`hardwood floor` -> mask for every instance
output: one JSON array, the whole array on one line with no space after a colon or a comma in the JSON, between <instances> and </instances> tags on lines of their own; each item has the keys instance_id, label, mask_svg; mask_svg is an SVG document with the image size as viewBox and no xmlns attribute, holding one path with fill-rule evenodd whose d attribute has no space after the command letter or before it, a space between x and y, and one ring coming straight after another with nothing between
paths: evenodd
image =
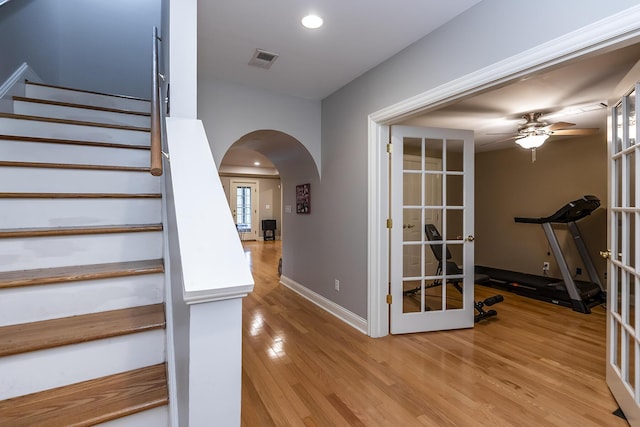
<instances>
[{"instance_id":1,"label":"hardwood floor","mask_svg":"<svg viewBox=\"0 0 640 427\"><path fill-rule=\"evenodd\" d=\"M246 427L263 426L570 426L626 426L627 422L611 414L618 408L605 383L605 315L600 306L587 316L568 309L506 293L504 302L495 307L499 315L466 330L392 336L376 339L367 337L280 284L277 269L281 245L277 242L244 242L245 252L250 261L255 281L255 290L243 302L243 346L242 425ZM495 290L476 286L477 299L492 295Z\"/></svg>"}]
</instances>

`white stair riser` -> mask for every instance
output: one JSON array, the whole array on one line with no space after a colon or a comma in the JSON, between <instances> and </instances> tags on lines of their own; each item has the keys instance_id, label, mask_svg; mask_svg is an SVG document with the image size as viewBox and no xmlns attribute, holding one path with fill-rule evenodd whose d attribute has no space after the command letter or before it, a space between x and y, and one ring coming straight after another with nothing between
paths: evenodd
<instances>
[{"instance_id":1,"label":"white stair riser","mask_svg":"<svg viewBox=\"0 0 640 427\"><path fill-rule=\"evenodd\" d=\"M10 238L0 239L0 271L14 271L18 270L81 265L162 258L162 232L138 232L136 233L122 233L91 235L69 236L35 237L18 239Z\"/></svg>"},{"instance_id":2,"label":"white stair riser","mask_svg":"<svg viewBox=\"0 0 640 427\"><path fill-rule=\"evenodd\" d=\"M128 199L106 198L104 199L0 199L0 216L2 223L2 227L7 229L20 228L75 226L110 225L161 223L161 199Z\"/></svg>"},{"instance_id":3,"label":"white stair riser","mask_svg":"<svg viewBox=\"0 0 640 427\"><path fill-rule=\"evenodd\" d=\"M104 279L21 287L6 289L0 292L0 326L4 326L106 311L162 303L164 298L163 273Z\"/></svg>"},{"instance_id":4,"label":"white stair riser","mask_svg":"<svg viewBox=\"0 0 640 427\"><path fill-rule=\"evenodd\" d=\"M25 84L25 97L50 100L54 101L79 104L143 112L150 112L150 105L149 101L139 100L130 98L96 94L64 89L35 85Z\"/></svg>"},{"instance_id":5,"label":"white stair riser","mask_svg":"<svg viewBox=\"0 0 640 427\"><path fill-rule=\"evenodd\" d=\"M14 192L89 193L160 193L160 179L146 172L134 172L91 170L57 169L21 167L1 167L0 172L0 192Z\"/></svg>"},{"instance_id":6,"label":"white stair riser","mask_svg":"<svg viewBox=\"0 0 640 427\"><path fill-rule=\"evenodd\" d=\"M0 145L1 161L14 161L48 163L83 164L121 166L150 167L150 151L145 149L137 149L102 147L66 144L44 143L4 140L0 139Z\"/></svg>"},{"instance_id":7,"label":"white stair riser","mask_svg":"<svg viewBox=\"0 0 640 427\"><path fill-rule=\"evenodd\" d=\"M13 112L16 114L73 120L94 122L127 126L146 127L150 127L150 120L149 116L145 116L116 112L94 110L85 108L37 103L19 100L14 102Z\"/></svg>"},{"instance_id":8,"label":"white stair riser","mask_svg":"<svg viewBox=\"0 0 640 427\"><path fill-rule=\"evenodd\" d=\"M0 127L2 134L32 137L63 139L98 142L126 144L146 146L150 146L150 133L146 131L103 127L51 122L13 118L0 117Z\"/></svg>"},{"instance_id":9,"label":"white stair riser","mask_svg":"<svg viewBox=\"0 0 640 427\"><path fill-rule=\"evenodd\" d=\"M95 425L99 427L171 427L168 406L162 406L121 418L108 422Z\"/></svg>"},{"instance_id":10,"label":"white stair riser","mask_svg":"<svg viewBox=\"0 0 640 427\"><path fill-rule=\"evenodd\" d=\"M10 398L114 374L160 363L165 362L165 334L163 329L145 332L101 340L9 356L0 359L0 376L2 380L0 390L0 399Z\"/></svg>"}]
</instances>

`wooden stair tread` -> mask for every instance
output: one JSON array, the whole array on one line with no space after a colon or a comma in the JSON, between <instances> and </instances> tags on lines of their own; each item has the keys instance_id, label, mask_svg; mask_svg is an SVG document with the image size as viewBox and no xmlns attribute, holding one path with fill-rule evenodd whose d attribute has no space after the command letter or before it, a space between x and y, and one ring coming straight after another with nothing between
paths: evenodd
<instances>
[{"instance_id":1,"label":"wooden stair tread","mask_svg":"<svg viewBox=\"0 0 640 427\"><path fill-rule=\"evenodd\" d=\"M164 269L162 258L154 260L147 260L123 262L96 264L80 266L60 267L4 272L0 272L0 289L26 286L30 286L70 282L111 278L158 273L162 273Z\"/></svg>"},{"instance_id":2,"label":"wooden stair tread","mask_svg":"<svg viewBox=\"0 0 640 427\"><path fill-rule=\"evenodd\" d=\"M149 145L136 145L106 142L98 142L68 139L50 138L36 137L16 135L6 135L0 134L0 141L5 140L26 142L47 143L75 145L80 145L100 147L135 149L151 150L150 149Z\"/></svg>"},{"instance_id":3,"label":"wooden stair tread","mask_svg":"<svg viewBox=\"0 0 640 427\"><path fill-rule=\"evenodd\" d=\"M149 117L151 113L140 112L136 111L112 108L96 106L90 105L55 101L36 98L32 98L17 96L13 96L13 101L18 101L39 104L51 105L56 106L78 108L89 110L126 114Z\"/></svg>"},{"instance_id":4,"label":"wooden stair tread","mask_svg":"<svg viewBox=\"0 0 640 427\"><path fill-rule=\"evenodd\" d=\"M13 238L36 237L61 236L76 235L109 234L118 233L147 232L162 231L162 224L156 224L115 225L109 226L71 226L67 227L37 228L5 229L0 230L0 238Z\"/></svg>"},{"instance_id":5,"label":"wooden stair tread","mask_svg":"<svg viewBox=\"0 0 640 427\"><path fill-rule=\"evenodd\" d=\"M128 99L147 102L151 100L142 98L124 95L114 94L92 91L73 88L42 83L29 81L30 80L25 80L25 83L30 85L46 87L84 93L107 96L118 98Z\"/></svg>"},{"instance_id":6,"label":"wooden stair tread","mask_svg":"<svg viewBox=\"0 0 640 427\"><path fill-rule=\"evenodd\" d=\"M7 161L0 161L0 167L24 167L41 168L64 169L95 170L123 171L132 172L150 172L150 167L126 166L104 165L73 164L57 163L33 162Z\"/></svg>"},{"instance_id":7,"label":"wooden stair tread","mask_svg":"<svg viewBox=\"0 0 640 427\"><path fill-rule=\"evenodd\" d=\"M143 127L119 125L86 121L63 119L38 116L25 115L9 113L0 113L0 118L7 118L12 119L36 121L83 126L98 127L135 131L150 132L150 127Z\"/></svg>"},{"instance_id":8,"label":"wooden stair tread","mask_svg":"<svg viewBox=\"0 0 640 427\"><path fill-rule=\"evenodd\" d=\"M0 402L0 425L7 426L54 427L79 427L90 426L168 404L168 394L166 372L166 364L163 363L130 371L10 399Z\"/></svg>"},{"instance_id":9,"label":"wooden stair tread","mask_svg":"<svg viewBox=\"0 0 640 427\"><path fill-rule=\"evenodd\" d=\"M159 304L150 305L48 320L0 327L0 357L57 347L151 330L165 328L164 304Z\"/></svg>"},{"instance_id":10,"label":"wooden stair tread","mask_svg":"<svg viewBox=\"0 0 640 427\"><path fill-rule=\"evenodd\" d=\"M122 198L129 199L158 199L162 198L161 193L28 193L0 192L0 198L27 199L118 199Z\"/></svg>"}]
</instances>

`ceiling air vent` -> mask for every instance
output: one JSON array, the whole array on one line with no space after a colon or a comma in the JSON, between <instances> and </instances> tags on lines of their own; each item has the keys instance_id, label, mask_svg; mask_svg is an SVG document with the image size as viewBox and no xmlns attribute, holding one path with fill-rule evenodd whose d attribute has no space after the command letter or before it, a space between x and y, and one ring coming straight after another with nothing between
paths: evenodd
<instances>
[{"instance_id":1,"label":"ceiling air vent","mask_svg":"<svg viewBox=\"0 0 640 427\"><path fill-rule=\"evenodd\" d=\"M259 49L256 49L254 54L250 61L249 60L249 65L251 65L265 69L269 69L273 63L278 58L278 54Z\"/></svg>"}]
</instances>

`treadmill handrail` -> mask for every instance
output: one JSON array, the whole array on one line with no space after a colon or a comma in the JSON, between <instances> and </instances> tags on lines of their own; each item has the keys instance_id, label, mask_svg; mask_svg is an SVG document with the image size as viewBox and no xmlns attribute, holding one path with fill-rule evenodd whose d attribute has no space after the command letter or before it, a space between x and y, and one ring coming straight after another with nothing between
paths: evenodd
<instances>
[{"instance_id":1,"label":"treadmill handrail","mask_svg":"<svg viewBox=\"0 0 640 427\"><path fill-rule=\"evenodd\" d=\"M513 221L520 223L534 223L538 224L549 223L567 223L577 221L589 215L600 206L600 201L596 196L590 195L586 195L581 198L568 203L550 216L538 218L515 217Z\"/></svg>"}]
</instances>

